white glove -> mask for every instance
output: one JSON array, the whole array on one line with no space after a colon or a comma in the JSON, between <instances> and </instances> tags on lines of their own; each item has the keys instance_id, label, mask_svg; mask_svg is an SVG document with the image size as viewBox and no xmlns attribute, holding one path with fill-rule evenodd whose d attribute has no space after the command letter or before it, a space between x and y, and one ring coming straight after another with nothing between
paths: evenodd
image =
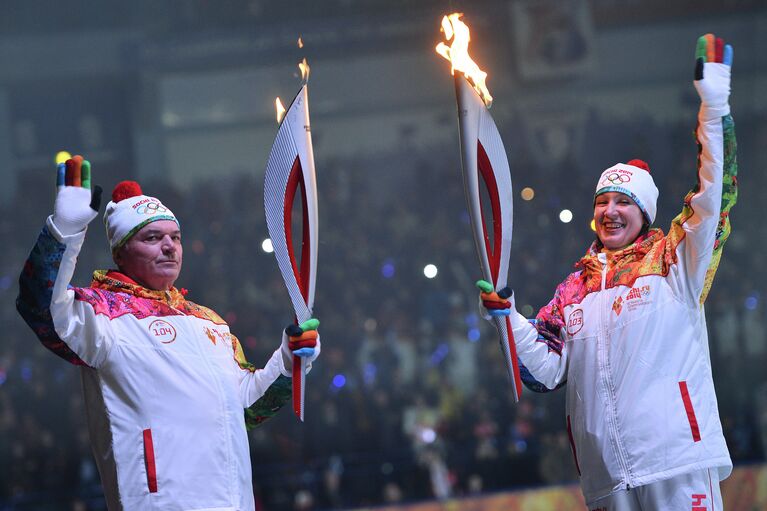
<instances>
[{"instance_id":1,"label":"white glove","mask_svg":"<svg viewBox=\"0 0 767 511\"><path fill-rule=\"evenodd\" d=\"M319 356L321 349L320 336L317 330L319 324L319 320L312 318L299 325L290 325L283 331L280 351L282 356L284 369L283 374L288 375L292 375L293 356L298 356L306 359L306 371L308 373L312 366L312 362Z\"/></svg>"},{"instance_id":2,"label":"white glove","mask_svg":"<svg viewBox=\"0 0 767 511\"><path fill-rule=\"evenodd\" d=\"M694 85L701 99L702 110L706 113L706 117L710 119L730 114L729 102L731 75L731 69L733 52L731 45L725 45L721 38L716 38L711 34L707 34L698 39L696 51L696 64Z\"/></svg>"},{"instance_id":3,"label":"white glove","mask_svg":"<svg viewBox=\"0 0 767 511\"><path fill-rule=\"evenodd\" d=\"M96 186L92 194L91 189L91 182L90 163L78 155L64 163L59 164L57 171L57 194L54 207L53 223L62 235L67 236L83 231L87 226L98 214L101 195L101 188Z\"/></svg>"}]
</instances>

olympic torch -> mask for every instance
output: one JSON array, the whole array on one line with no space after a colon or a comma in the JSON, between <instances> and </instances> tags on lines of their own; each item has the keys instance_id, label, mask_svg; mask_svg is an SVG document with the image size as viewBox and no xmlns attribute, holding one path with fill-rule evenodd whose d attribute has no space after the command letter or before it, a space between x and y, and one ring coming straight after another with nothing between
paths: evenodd
<instances>
[{"instance_id":1,"label":"olympic torch","mask_svg":"<svg viewBox=\"0 0 767 511\"><path fill-rule=\"evenodd\" d=\"M288 108L284 109L278 97L276 101L279 129L270 153L265 172L264 200L266 221L274 252L293 307L297 324L301 324L312 317L317 267L318 221L317 188L310 125L308 99L308 82L309 68L305 59L299 65L302 77L302 86ZM304 406L306 363L303 357L294 356L292 370L292 393L294 414L304 421ZM300 192L302 219L301 246L299 251L293 244L293 209L295 198Z\"/></svg>"},{"instance_id":2,"label":"olympic torch","mask_svg":"<svg viewBox=\"0 0 767 511\"><path fill-rule=\"evenodd\" d=\"M450 47L441 41L435 51L451 62L451 72L454 76L458 112L464 186L475 244L484 280L491 283L497 292L507 286L508 270L512 237L513 203L511 175L504 145L493 119L488 110L492 102L492 98L485 84L486 73L470 58L468 51L470 36L469 28L460 19L464 14L454 13L443 17L441 29L447 41L453 40ZM522 388L512 328L508 316L495 316L493 320L498 332L502 351L504 355L515 401L519 400ZM492 218L486 219L481 183L486 190Z\"/></svg>"}]
</instances>

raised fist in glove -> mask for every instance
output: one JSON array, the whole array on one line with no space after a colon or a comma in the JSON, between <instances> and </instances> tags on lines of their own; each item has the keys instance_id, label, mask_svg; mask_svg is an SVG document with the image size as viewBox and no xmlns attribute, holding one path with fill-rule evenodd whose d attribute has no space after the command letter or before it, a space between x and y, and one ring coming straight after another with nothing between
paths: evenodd
<instances>
[{"instance_id":1,"label":"raised fist in glove","mask_svg":"<svg viewBox=\"0 0 767 511\"><path fill-rule=\"evenodd\" d=\"M487 312L482 314L485 317L509 316L511 312L511 303L508 299L512 294L511 288L506 287L495 293L493 285L485 280L478 280L475 285L480 289L480 299L481 307Z\"/></svg>"},{"instance_id":2,"label":"raised fist in glove","mask_svg":"<svg viewBox=\"0 0 767 511\"><path fill-rule=\"evenodd\" d=\"M57 172L57 194L54 207L53 223L63 236L71 235L81 231L97 216L101 198L101 187L96 186L91 193L91 172L90 163L81 156L77 155L58 165Z\"/></svg>"},{"instance_id":3,"label":"raised fist in glove","mask_svg":"<svg viewBox=\"0 0 767 511\"><path fill-rule=\"evenodd\" d=\"M321 348L320 343L320 337L317 331L319 324L319 320L312 318L298 325L290 325L285 328L282 339L281 351L284 367L289 375L292 370L292 356L305 357L307 373L310 370L312 362L319 356Z\"/></svg>"},{"instance_id":4,"label":"raised fist in glove","mask_svg":"<svg viewBox=\"0 0 767 511\"><path fill-rule=\"evenodd\" d=\"M723 39L716 37L712 34L706 34L698 39L696 49L696 63L694 81L694 85L701 99L702 106L706 108L709 117L714 118L729 114L729 105L728 100L730 92L731 70L733 55L732 46L724 44Z\"/></svg>"}]
</instances>

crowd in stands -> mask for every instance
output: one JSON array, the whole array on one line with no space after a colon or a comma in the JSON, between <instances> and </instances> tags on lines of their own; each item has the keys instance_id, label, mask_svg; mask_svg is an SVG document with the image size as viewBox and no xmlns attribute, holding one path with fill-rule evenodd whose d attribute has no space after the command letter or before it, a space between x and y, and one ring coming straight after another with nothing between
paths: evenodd
<instances>
[{"instance_id":1,"label":"crowd in stands","mask_svg":"<svg viewBox=\"0 0 767 511\"><path fill-rule=\"evenodd\" d=\"M571 482L577 478L563 421L564 392L536 394L526 389L515 405L494 329L479 317L474 282L480 275L465 206L457 147L447 144L332 160L318 156L320 243L315 315L321 320L322 354L307 380L306 423L300 424L288 407L249 434L258 509L339 509L463 495L520 487ZM91 455L77 370L43 348L14 310L18 274L52 205L53 173L48 190L20 187L12 201L0 205L0 235L6 242L0 260L0 509L104 510L98 474ZM648 120L606 121L593 117L582 141L589 158L575 153L547 167L534 159L514 132L505 133L515 185L514 236L510 277L520 311L531 318L551 297L553 291L594 239L589 225L595 179L610 164L639 157L648 161L661 191L657 225L665 229L681 208L683 195L696 183L695 148L689 125L663 124ZM227 320L254 364L263 364L279 342L281 329L292 320L290 305L273 256L260 248L266 235L260 177L244 171L181 188L159 178L141 185L172 208L182 223L185 258L178 286L189 289L187 298L215 309ZM767 232L759 190L767 190L767 157L754 152L767 143L767 128L741 114L737 120L740 167L740 200L732 212L733 230L707 305L711 355L725 434L735 463L764 460L767 435L767 385L763 376L767 353L765 266L762 262ZM111 264L99 219L92 224L74 283L86 286L91 270ZM517 192L528 185L536 192L532 201L523 201ZM436 277L428 280L421 271L429 262L439 269ZM559 210L571 209L573 222L560 222Z\"/></svg>"}]
</instances>

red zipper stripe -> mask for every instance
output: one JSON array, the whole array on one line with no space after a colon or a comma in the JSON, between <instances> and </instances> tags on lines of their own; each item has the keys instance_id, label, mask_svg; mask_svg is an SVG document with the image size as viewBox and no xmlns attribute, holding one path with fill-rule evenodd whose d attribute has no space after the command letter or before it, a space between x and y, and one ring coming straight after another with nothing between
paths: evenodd
<instances>
[{"instance_id":1,"label":"red zipper stripe","mask_svg":"<svg viewBox=\"0 0 767 511\"><path fill-rule=\"evenodd\" d=\"M568 414L567 419L567 430L570 444L577 471L580 477L581 473L579 466L577 454L572 432L570 416Z\"/></svg>"},{"instance_id":2,"label":"red zipper stripe","mask_svg":"<svg viewBox=\"0 0 767 511\"><path fill-rule=\"evenodd\" d=\"M151 429L143 429L144 451L144 456L146 469L148 489L150 493L155 493L158 491L157 486L157 481L155 459Z\"/></svg>"},{"instance_id":3,"label":"red zipper stripe","mask_svg":"<svg viewBox=\"0 0 767 511\"><path fill-rule=\"evenodd\" d=\"M701 440L699 428L695 413L690 397L686 381L680 381L679 386L682 398L691 430L692 436L695 443Z\"/></svg>"}]
</instances>

